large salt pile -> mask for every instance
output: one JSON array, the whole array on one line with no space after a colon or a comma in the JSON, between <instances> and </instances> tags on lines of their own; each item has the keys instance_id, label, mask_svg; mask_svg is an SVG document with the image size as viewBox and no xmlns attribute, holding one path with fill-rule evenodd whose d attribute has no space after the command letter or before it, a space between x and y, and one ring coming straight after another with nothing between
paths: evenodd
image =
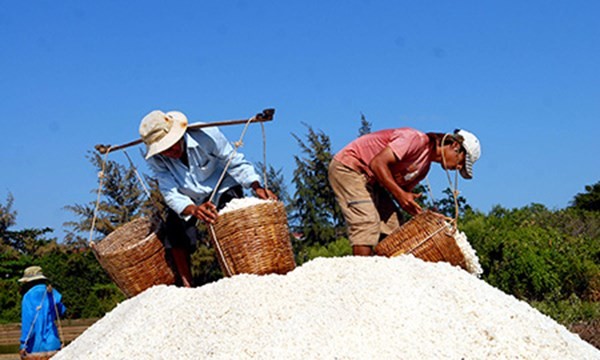
<instances>
[{"instance_id":1,"label":"large salt pile","mask_svg":"<svg viewBox=\"0 0 600 360\"><path fill-rule=\"evenodd\" d=\"M462 270L445 263L427 263L411 256L401 256L396 258L370 257L321 258L309 262L285 275L239 275L194 289L158 286L122 303L60 352L54 359L363 359L600 359L600 352L560 325L523 302L502 292Z\"/></svg>"}]
</instances>

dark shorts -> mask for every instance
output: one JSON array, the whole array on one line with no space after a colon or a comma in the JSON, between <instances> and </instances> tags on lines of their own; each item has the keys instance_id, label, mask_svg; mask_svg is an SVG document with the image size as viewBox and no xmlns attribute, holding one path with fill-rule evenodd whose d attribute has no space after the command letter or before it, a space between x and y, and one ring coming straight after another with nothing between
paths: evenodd
<instances>
[{"instance_id":1,"label":"dark shorts","mask_svg":"<svg viewBox=\"0 0 600 360\"><path fill-rule=\"evenodd\" d=\"M163 244L166 249L177 248L183 248L192 253L196 249L198 237L198 231L196 227L198 218L193 217L187 221L183 219L171 209L169 207L165 227L165 236L163 236ZM217 207L218 210L222 209L227 203L233 199L243 197L243 190L241 186L234 186L221 195Z\"/></svg>"}]
</instances>

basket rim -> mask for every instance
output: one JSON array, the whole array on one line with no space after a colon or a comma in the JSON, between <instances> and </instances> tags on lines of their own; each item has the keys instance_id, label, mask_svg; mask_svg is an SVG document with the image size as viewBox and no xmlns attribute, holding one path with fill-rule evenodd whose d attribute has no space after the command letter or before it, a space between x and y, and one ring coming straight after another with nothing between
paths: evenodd
<instances>
[{"instance_id":1,"label":"basket rim","mask_svg":"<svg viewBox=\"0 0 600 360\"><path fill-rule=\"evenodd\" d=\"M129 251L144 245L148 242L151 241L154 236L158 237L158 228L160 227L154 224L151 219L142 216L134 219L118 227L102 239L96 242L94 242L92 248L99 254L103 256L108 256L121 253L125 251ZM147 223L148 233L143 239L124 247L119 247L115 246L120 238L121 233L126 232L127 226L130 226L135 223Z\"/></svg>"},{"instance_id":2,"label":"basket rim","mask_svg":"<svg viewBox=\"0 0 600 360\"><path fill-rule=\"evenodd\" d=\"M246 207L228 211L223 214L219 214L217 221L221 218L226 219L240 213L249 212L254 209L261 207L276 207L283 206L285 209L285 206L282 201L278 200L272 200L266 201L261 203L250 205Z\"/></svg>"},{"instance_id":3,"label":"basket rim","mask_svg":"<svg viewBox=\"0 0 600 360\"><path fill-rule=\"evenodd\" d=\"M95 244L94 249L98 254L104 257L111 256L111 255L120 254L124 252L133 250L137 248L145 245L155 237L155 233L151 233L145 237L141 240L129 246L113 249L109 245L107 251L99 250L98 248L98 244Z\"/></svg>"},{"instance_id":4,"label":"basket rim","mask_svg":"<svg viewBox=\"0 0 600 360\"><path fill-rule=\"evenodd\" d=\"M409 254L422 258L420 255L414 255L421 253L421 248L430 243L436 248L441 245L442 239L451 239L447 246L451 247L453 255L457 249L459 257L452 257L453 260L447 257L445 251L442 255L446 262L456 261L458 265L462 266L466 261L465 256L456 242L454 235L456 230L449 221L437 216L437 213L427 210L422 213L412 218L390 234L376 245L375 252L380 255L392 257ZM413 230L425 231L425 228L429 228L427 231L419 233L424 236L416 235Z\"/></svg>"}]
</instances>

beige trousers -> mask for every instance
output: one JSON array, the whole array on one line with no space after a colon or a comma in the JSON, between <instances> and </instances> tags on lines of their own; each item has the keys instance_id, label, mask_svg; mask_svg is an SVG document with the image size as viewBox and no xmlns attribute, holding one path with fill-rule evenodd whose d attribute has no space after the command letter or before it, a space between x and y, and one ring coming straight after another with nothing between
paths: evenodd
<instances>
[{"instance_id":1,"label":"beige trousers","mask_svg":"<svg viewBox=\"0 0 600 360\"><path fill-rule=\"evenodd\" d=\"M389 193L382 187L378 185L372 186L368 184L366 176L353 170L336 160L332 160L329 167L328 178L344 216L348 228L349 238L351 245L358 245L375 246L383 237L399 227L401 216Z\"/></svg>"}]
</instances>

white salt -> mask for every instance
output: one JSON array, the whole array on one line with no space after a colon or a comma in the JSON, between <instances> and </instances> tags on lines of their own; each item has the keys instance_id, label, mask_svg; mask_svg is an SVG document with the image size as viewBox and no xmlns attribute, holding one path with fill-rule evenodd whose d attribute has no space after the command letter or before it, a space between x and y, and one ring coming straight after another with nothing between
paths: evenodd
<instances>
[{"instance_id":1,"label":"white salt","mask_svg":"<svg viewBox=\"0 0 600 360\"><path fill-rule=\"evenodd\" d=\"M263 200L258 198L252 197L247 197L245 198L233 199L229 202L219 211L219 215L236 210L241 209L252 206L273 201L274 200Z\"/></svg>"},{"instance_id":2,"label":"white salt","mask_svg":"<svg viewBox=\"0 0 600 360\"><path fill-rule=\"evenodd\" d=\"M476 254L476 252L472 247L468 241L465 233L458 230L457 229L453 236L455 240L465 259L467 270L470 273L479 277L484 272L479 262L479 258Z\"/></svg>"},{"instance_id":3,"label":"white salt","mask_svg":"<svg viewBox=\"0 0 600 360\"><path fill-rule=\"evenodd\" d=\"M239 275L192 289L160 285L122 303L92 326L58 354L55 359L358 359L600 359L600 352L558 323L522 302L462 270L445 263L429 263L405 254L397 258L368 257L318 258L285 275Z\"/></svg>"}]
</instances>

